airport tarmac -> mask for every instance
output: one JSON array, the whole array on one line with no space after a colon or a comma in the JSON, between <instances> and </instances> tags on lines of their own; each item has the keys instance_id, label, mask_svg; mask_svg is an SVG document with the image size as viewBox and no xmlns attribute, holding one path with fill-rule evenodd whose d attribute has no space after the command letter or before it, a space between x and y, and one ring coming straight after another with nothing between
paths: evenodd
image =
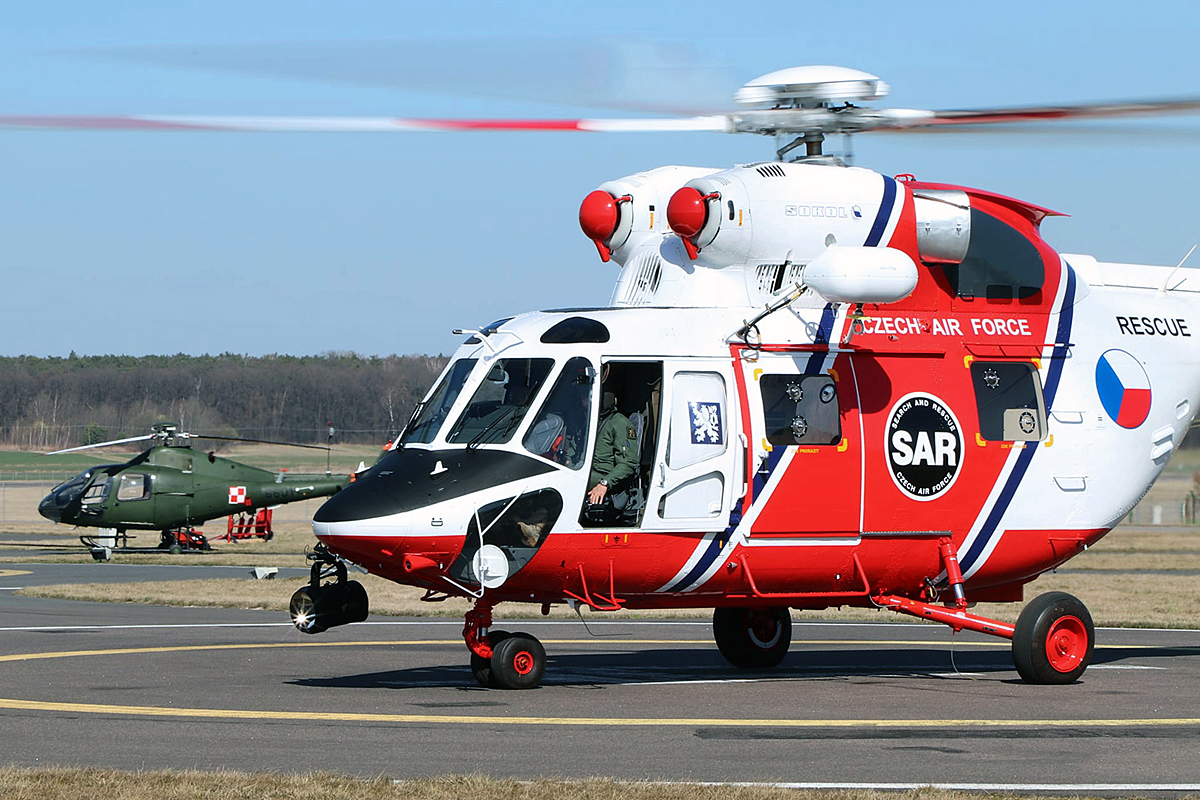
<instances>
[{"instance_id":1,"label":"airport tarmac","mask_svg":"<svg viewBox=\"0 0 1200 800\"><path fill-rule=\"evenodd\" d=\"M1018 681L1006 642L933 625L893 622L796 625L790 655L778 669L746 672L727 666L712 643L709 624L697 621L588 622L504 621L505 629L529 631L543 640L550 658L543 686L523 693L481 689L471 677L459 620L376 619L313 636L302 636L276 612L114 605L27 598L0 590L0 707L8 763L27 766L92 765L129 769L176 768L294 771L327 770L362 776L410 777L472 772L524 778L605 776L632 779L888 786L935 784L977 787L1058 787L1068 791L1198 791L1200 781L1200 631L1100 630L1093 664L1077 685L1031 686ZM4 565L0 586L70 580L59 569L85 569L89 575L128 569L129 580L146 580L146 570L187 570L179 577L228 577L229 568L95 565Z\"/></svg>"}]
</instances>

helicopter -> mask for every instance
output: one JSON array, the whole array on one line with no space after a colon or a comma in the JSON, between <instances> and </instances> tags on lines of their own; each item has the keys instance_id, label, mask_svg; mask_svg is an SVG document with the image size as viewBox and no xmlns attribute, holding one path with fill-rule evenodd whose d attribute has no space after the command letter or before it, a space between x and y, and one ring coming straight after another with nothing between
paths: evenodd
<instances>
[{"instance_id":1,"label":"helicopter","mask_svg":"<svg viewBox=\"0 0 1200 800\"><path fill-rule=\"evenodd\" d=\"M311 475L275 473L208 453L197 453L190 444L193 439L259 442L263 441L222 436L202 436L181 431L175 423L154 424L150 434L60 450L56 454L149 440L156 444L124 463L93 466L55 487L39 504L39 513L50 521L82 527L106 529L98 536L83 535L79 538L98 560L105 560L111 552L171 552L212 549L207 538L193 527L211 519L232 515L246 515L289 502L332 495L350 483L351 475ZM130 547L129 530L159 531L160 540L156 547ZM298 448L329 449L321 446L294 444Z\"/></svg>"},{"instance_id":2,"label":"helicopter","mask_svg":"<svg viewBox=\"0 0 1200 800\"><path fill-rule=\"evenodd\" d=\"M1023 602L1027 584L1095 544L1146 494L1194 421L1200 401L1195 273L1176 267L1102 262L1093 256L1057 253L1039 234L1052 209L986 190L882 174L823 151L826 138L878 131L943 130L1200 111L1199 99L946 111L871 108L890 89L878 76L842 67L812 66L782 69L744 84L730 113L666 119L468 120L191 117L0 117L10 127L268 131L364 130L394 132L444 130L710 131L775 136L775 159L731 167L663 166L604 182L583 198L578 221L600 258L621 268L609 305L520 313L470 330L385 455L316 511L310 579L293 594L289 612L296 629L309 635L367 618L370 600L348 566L425 590L424 601L468 598L463 633L475 681L488 688L532 689L544 678L547 652L535 636L493 627L492 610L503 602L607 610L711 607L716 648L736 668L764 670L781 664L791 644L791 609L876 608L1010 640L1014 666L1025 683L1066 684L1080 679L1090 662L1097 634L1085 603L1061 591L1035 596L1012 624L971 612L974 602Z\"/></svg>"}]
</instances>

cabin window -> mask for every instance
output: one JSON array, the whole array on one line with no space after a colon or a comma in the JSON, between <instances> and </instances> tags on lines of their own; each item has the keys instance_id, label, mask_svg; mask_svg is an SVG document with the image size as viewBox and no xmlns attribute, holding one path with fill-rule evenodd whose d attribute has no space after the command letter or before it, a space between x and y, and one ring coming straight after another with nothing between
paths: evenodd
<instances>
[{"instance_id":1,"label":"cabin window","mask_svg":"<svg viewBox=\"0 0 1200 800\"><path fill-rule=\"evenodd\" d=\"M402 438L402 443L430 443L447 417L451 408L461 392L464 384L476 363L476 359L460 359L451 365L430 397L416 408L413 419Z\"/></svg>"},{"instance_id":2,"label":"cabin window","mask_svg":"<svg viewBox=\"0 0 1200 800\"><path fill-rule=\"evenodd\" d=\"M839 444L841 440L840 417L835 383L829 375L764 374L759 378L767 441L776 446Z\"/></svg>"},{"instance_id":3,"label":"cabin window","mask_svg":"<svg viewBox=\"0 0 1200 800\"><path fill-rule=\"evenodd\" d=\"M136 501L145 499L149 497L150 479L148 474L121 474L117 494L117 501Z\"/></svg>"},{"instance_id":4,"label":"cabin window","mask_svg":"<svg viewBox=\"0 0 1200 800\"><path fill-rule=\"evenodd\" d=\"M446 439L450 443L482 444L508 442L518 428L553 366L553 360L544 358L501 359L492 365Z\"/></svg>"},{"instance_id":5,"label":"cabin window","mask_svg":"<svg viewBox=\"0 0 1200 800\"><path fill-rule=\"evenodd\" d=\"M523 444L528 451L566 466L574 471L580 469L587 457L592 389L595 373L590 360L576 356L567 362L533 423L524 437Z\"/></svg>"},{"instance_id":6,"label":"cabin window","mask_svg":"<svg viewBox=\"0 0 1200 800\"><path fill-rule=\"evenodd\" d=\"M976 397L980 434L983 439L990 441L1040 441L1046 438L1046 417L1040 377L1033 364L1025 362L998 362L972 361L970 368Z\"/></svg>"},{"instance_id":7,"label":"cabin window","mask_svg":"<svg viewBox=\"0 0 1200 800\"><path fill-rule=\"evenodd\" d=\"M970 218L970 240L966 256L961 263L943 267L956 295L965 298L983 298L996 303L1032 298L1041 291L1045 278L1045 267L1040 252L1029 238L1009 225L973 207Z\"/></svg>"}]
</instances>

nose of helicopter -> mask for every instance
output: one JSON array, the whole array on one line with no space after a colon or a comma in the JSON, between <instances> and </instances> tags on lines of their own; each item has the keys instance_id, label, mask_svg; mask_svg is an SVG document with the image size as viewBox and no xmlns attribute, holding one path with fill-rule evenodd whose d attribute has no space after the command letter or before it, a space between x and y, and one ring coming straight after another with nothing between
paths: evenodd
<instances>
[{"instance_id":1,"label":"nose of helicopter","mask_svg":"<svg viewBox=\"0 0 1200 800\"><path fill-rule=\"evenodd\" d=\"M38 511L41 516L54 522L61 522L63 508L66 503L59 505L57 494L52 492L41 500L38 507Z\"/></svg>"},{"instance_id":2,"label":"nose of helicopter","mask_svg":"<svg viewBox=\"0 0 1200 800\"><path fill-rule=\"evenodd\" d=\"M38 507L38 511L41 516L54 522L61 522L61 509L54 502L54 496L51 494L42 499Z\"/></svg>"}]
</instances>

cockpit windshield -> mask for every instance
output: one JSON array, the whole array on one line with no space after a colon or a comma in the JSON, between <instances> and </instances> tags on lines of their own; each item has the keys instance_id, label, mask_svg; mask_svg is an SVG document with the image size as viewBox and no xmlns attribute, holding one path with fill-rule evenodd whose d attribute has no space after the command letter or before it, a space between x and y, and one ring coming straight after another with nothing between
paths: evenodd
<instances>
[{"instance_id":1,"label":"cockpit windshield","mask_svg":"<svg viewBox=\"0 0 1200 800\"><path fill-rule=\"evenodd\" d=\"M476 359L460 359L452 365L428 400L420 406L413 420L400 443L428 443L432 442L462 390L463 386L476 363Z\"/></svg>"},{"instance_id":2,"label":"cockpit windshield","mask_svg":"<svg viewBox=\"0 0 1200 800\"><path fill-rule=\"evenodd\" d=\"M553 366L553 360L546 358L512 358L499 360L492 365L446 439L448 443L476 445L486 443L500 443L509 441L526 414Z\"/></svg>"}]
</instances>

